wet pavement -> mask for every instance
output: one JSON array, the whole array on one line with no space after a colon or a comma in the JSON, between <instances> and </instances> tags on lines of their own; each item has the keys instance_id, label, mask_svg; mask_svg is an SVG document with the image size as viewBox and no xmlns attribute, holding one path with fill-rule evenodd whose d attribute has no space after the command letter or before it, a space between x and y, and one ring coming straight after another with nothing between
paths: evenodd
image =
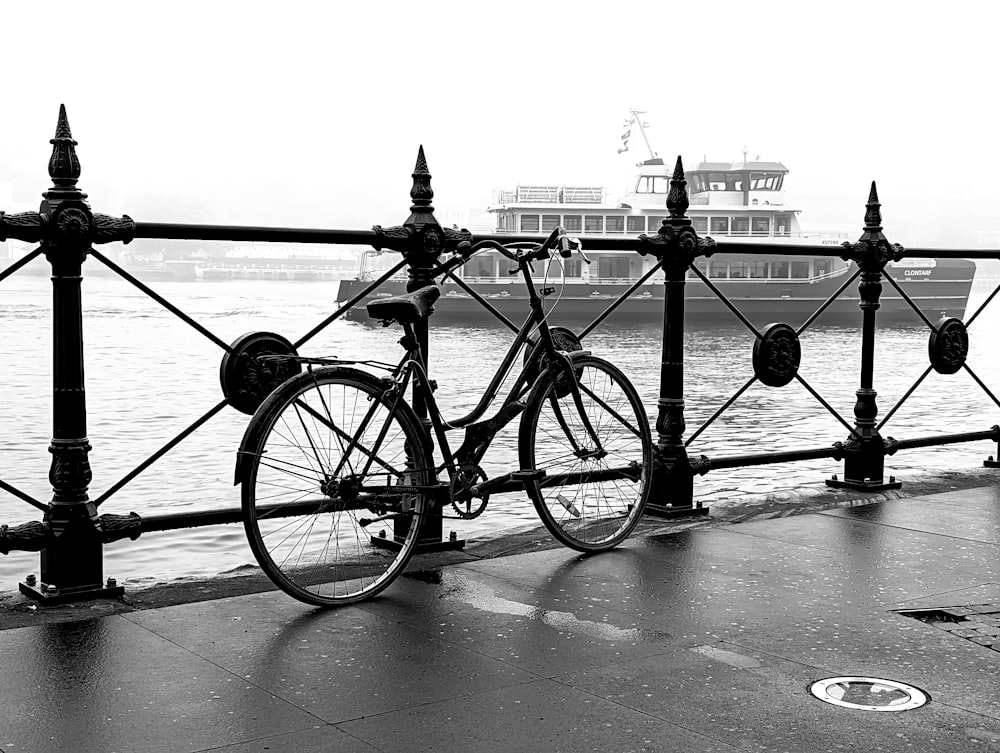
<instances>
[{"instance_id":1,"label":"wet pavement","mask_svg":"<svg viewBox=\"0 0 1000 753\"><path fill-rule=\"evenodd\" d=\"M1000 542L1000 489L996 485L761 520L660 529L653 524L616 551L590 557L509 538L506 556L417 558L406 575L375 601L332 611L318 611L270 591L148 609L125 605L115 613L77 611L74 619L0 630L0 752L17 751L349 751L827 751L841 748L889 751L1000 750L1000 636ZM810 696L809 687L820 679L850 675L899 681L923 690L931 700L919 709L886 713L839 707Z\"/></svg>"}]
</instances>

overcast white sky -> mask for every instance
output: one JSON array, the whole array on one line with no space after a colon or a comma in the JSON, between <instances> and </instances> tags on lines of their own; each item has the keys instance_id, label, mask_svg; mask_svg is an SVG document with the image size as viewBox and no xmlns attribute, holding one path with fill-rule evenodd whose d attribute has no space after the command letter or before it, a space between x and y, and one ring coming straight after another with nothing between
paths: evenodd
<instances>
[{"instance_id":1,"label":"overcast white sky","mask_svg":"<svg viewBox=\"0 0 1000 753\"><path fill-rule=\"evenodd\" d=\"M645 109L655 149L666 159L738 161L745 145L752 157L781 161L791 170L786 186L806 225L837 222L860 231L870 180L877 180L888 237L908 245L969 246L975 230L999 229L997 56L1000 4L993 2L785 2L706 0L615 3L552 2L271 2L72 3L5 2L0 60L5 82L0 107L0 181L15 181L17 200L36 204L48 184L46 167L60 102L66 104L82 167L81 184L96 211L154 221L364 228L401 223L408 214L410 177L419 144L425 146L441 221L460 221L488 205L493 189L527 182L600 184L622 190L643 151L635 138L627 155L615 154L629 108Z\"/></svg>"}]
</instances>

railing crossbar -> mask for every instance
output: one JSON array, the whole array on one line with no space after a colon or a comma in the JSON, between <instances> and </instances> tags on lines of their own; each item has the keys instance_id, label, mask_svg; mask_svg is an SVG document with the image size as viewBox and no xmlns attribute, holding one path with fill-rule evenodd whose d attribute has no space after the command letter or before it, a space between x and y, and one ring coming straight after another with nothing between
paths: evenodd
<instances>
[{"instance_id":1,"label":"railing crossbar","mask_svg":"<svg viewBox=\"0 0 1000 753\"><path fill-rule=\"evenodd\" d=\"M685 447L689 445L693 441L731 406L753 383L757 381L757 376L754 375L728 399L725 403L684 442Z\"/></svg>"},{"instance_id":2,"label":"railing crossbar","mask_svg":"<svg viewBox=\"0 0 1000 753\"><path fill-rule=\"evenodd\" d=\"M93 503L98 507L109 498L141 473L218 413L228 404L228 400L223 400L207 412L141 463L134 469L108 489Z\"/></svg>"},{"instance_id":3,"label":"railing crossbar","mask_svg":"<svg viewBox=\"0 0 1000 753\"><path fill-rule=\"evenodd\" d=\"M843 425L847 428L851 435L860 440L861 438L854 427L850 426L830 404L815 390L808 384L800 374L796 374L795 377L820 403L825 408Z\"/></svg>"},{"instance_id":4,"label":"railing crossbar","mask_svg":"<svg viewBox=\"0 0 1000 753\"><path fill-rule=\"evenodd\" d=\"M397 273L406 263L405 259L398 263L347 302L341 305L334 313L327 317L312 329L293 343L293 347L297 349L320 332L350 309L377 287Z\"/></svg>"},{"instance_id":5,"label":"railing crossbar","mask_svg":"<svg viewBox=\"0 0 1000 753\"><path fill-rule=\"evenodd\" d=\"M880 431L894 414L913 393L933 369L933 366L928 366L922 374L886 415L877 426L875 431Z\"/></svg>"},{"instance_id":6,"label":"railing crossbar","mask_svg":"<svg viewBox=\"0 0 1000 753\"><path fill-rule=\"evenodd\" d=\"M729 299L717 286L715 286L696 266L692 265L690 267L695 273L717 297L759 340L762 336L761 333Z\"/></svg>"},{"instance_id":7,"label":"railing crossbar","mask_svg":"<svg viewBox=\"0 0 1000 753\"><path fill-rule=\"evenodd\" d=\"M963 367L999 408L1000 406L1000 401L989 389L986 385L970 368L967 363L963 363Z\"/></svg>"},{"instance_id":8,"label":"railing crossbar","mask_svg":"<svg viewBox=\"0 0 1000 753\"><path fill-rule=\"evenodd\" d=\"M985 300L976 311L968 320L965 324L967 328L971 326L974 321L1000 291L1000 284L999 284Z\"/></svg>"},{"instance_id":9,"label":"railing crossbar","mask_svg":"<svg viewBox=\"0 0 1000 753\"><path fill-rule=\"evenodd\" d=\"M848 286L852 284L862 272L859 266L851 276L815 311L796 331L796 335L801 335L830 305L841 296Z\"/></svg>"},{"instance_id":10,"label":"railing crossbar","mask_svg":"<svg viewBox=\"0 0 1000 753\"><path fill-rule=\"evenodd\" d=\"M41 247L38 247L17 261L11 264L0 273L0 281L2 281L13 274L36 258L42 253Z\"/></svg>"},{"instance_id":11,"label":"railing crossbar","mask_svg":"<svg viewBox=\"0 0 1000 753\"><path fill-rule=\"evenodd\" d=\"M490 303L485 298L452 272L448 272L446 276L455 282L500 322L515 333L519 332L519 328Z\"/></svg>"},{"instance_id":12,"label":"railing crossbar","mask_svg":"<svg viewBox=\"0 0 1000 753\"><path fill-rule=\"evenodd\" d=\"M156 292L140 280L112 261L95 249L91 249L89 253L115 272L179 318L202 334L228 353L232 352L231 346Z\"/></svg>"},{"instance_id":13,"label":"railing crossbar","mask_svg":"<svg viewBox=\"0 0 1000 753\"><path fill-rule=\"evenodd\" d=\"M656 264L642 276L625 291L610 305L593 320L578 336L581 340L595 328L627 299L656 272L662 268L663 260L658 260Z\"/></svg>"},{"instance_id":14,"label":"railing crossbar","mask_svg":"<svg viewBox=\"0 0 1000 753\"><path fill-rule=\"evenodd\" d=\"M26 493L7 483L0 480L0 489L2 489L24 501L36 508L44 512L48 511L49 506L38 501Z\"/></svg>"},{"instance_id":15,"label":"railing crossbar","mask_svg":"<svg viewBox=\"0 0 1000 753\"><path fill-rule=\"evenodd\" d=\"M926 316L923 312L913 301L895 280L891 275L883 271L883 276L901 296L919 317L931 330L936 332L937 328Z\"/></svg>"}]
</instances>

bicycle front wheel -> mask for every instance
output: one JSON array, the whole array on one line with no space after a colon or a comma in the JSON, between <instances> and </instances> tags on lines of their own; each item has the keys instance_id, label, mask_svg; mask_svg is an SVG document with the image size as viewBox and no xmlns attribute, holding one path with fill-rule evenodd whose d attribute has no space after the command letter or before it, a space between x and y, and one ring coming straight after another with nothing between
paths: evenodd
<instances>
[{"instance_id":1,"label":"bicycle front wheel","mask_svg":"<svg viewBox=\"0 0 1000 753\"><path fill-rule=\"evenodd\" d=\"M641 517L648 498L652 458L652 439L646 411L634 387L618 368L600 358L585 356L574 359L573 373L554 365L542 375L529 396L519 429L521 469L534 472L525 487L545 527L564 545L585 552L602 551L614 547L628 537ZM579 391L573 390L570 381L574 375Z\"/></svg>"},{"instance_id":2,"label":"bicycle front wheel","mask_svg":"<svg viewBox=\"0 0 1000 753\"><path fill-rule=\"evenodd\" d=\"M422 518L430 509L433 468L420 426L409 404L386 393L385 384L369 374L354 369L336 368L305 372L285 382L265 400L250 423L241 451L243 519L250 547L262 569L284 592L306 603L325 606L355 602L378 594L402 572L416 547Z\"/></svg>"}]
</instances>

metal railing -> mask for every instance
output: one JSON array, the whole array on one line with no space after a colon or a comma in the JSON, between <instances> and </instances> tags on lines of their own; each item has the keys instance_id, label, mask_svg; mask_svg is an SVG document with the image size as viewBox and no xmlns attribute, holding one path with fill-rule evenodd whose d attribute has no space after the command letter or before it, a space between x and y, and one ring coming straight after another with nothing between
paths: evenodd
<instances>
[{"instance_id":1,"label":"metal railing","mask_svg":"<svg viewBox=\"0 0 1000 753\"><path fill-rule=\"evenodd\" d=\"M149 532L241 521L239 508L148 516L99 514L101 506L200 427L228 407L249 415L288 374L260 355L290 355L404 269L411 292L435 281L439 258L474 238L468 231L441 227L433 214L431 178L421 146L413 173L410 213L402 225L365 231L136 222L126 215L118 218L93 212L77 185L80 168L64 107L60 110L49 167L52 183L38 211L0 216L0 240L11 238L40 245L0 273L0 282L43 254L51 265L53 292L53 433L50 445L52 499L43 502L0 478L0 489L43 513L40 521L0 526L0 552L40 551L41 582L21 582L21 592L47 603L122 594L122 586L103 581L103 545ZM694 262L718 254L804 256L830 255L831 247L727 242L698 237L686 213L688 203L683 168L678 158L666 204L668 215L656 234L601 238L597 249L628 251L655 258L656 263L579 332L582 339L603 323L655 273L663 273L662 330L651 514L666 516L702 514L708 510L694 500L694 477L722 469L823 458L844 460L843 479L830 479L832 485L872 491L900 485L884 478L884 457L906 449L981 440L1000 441L998 425L967 432L895 440L880 433L889 419L933 370L942 375L967 372L996 406L1000 401L968 363L969 328L1000 291L999 286L966 321L953 317L932 321L885 268L889 261L907 258L1000 258L999 251L906 251L883 236L878 196L872 183L861 239L838 248L839 256L855 265L840 287L797 327L780 323L760 328ZM81 264L89 255L220 348L222 398L94 500L87 494L91 480L83 363ZM401 260L294 341L270 332L255 332L228 343L95 248L100 244L129 242L135 238L361 245L398 252ZM821 447L714 457L688 457L688 447L754 383L777 387L798 381L844 428L849 438ZM685 284L697 278L754 337L753 374L694 433L686 434L684 376ZM800 373L800 336L857 281L860 298L861 373L852 422L839 414ZM894 288L929 329L929 366L880 422L874 385L875 331L883 282ZM459 276L450 278L503 325L517 329L502 313ZM444 543L440 518L430 520L423 532L426 542ZM416 326L422 352L428 355L431 331L425 318ZM541 236L476 235L501 242L538 241ZM413 405L420 419L427 421L426 405Z\"/></svg>"}]
</instances>

